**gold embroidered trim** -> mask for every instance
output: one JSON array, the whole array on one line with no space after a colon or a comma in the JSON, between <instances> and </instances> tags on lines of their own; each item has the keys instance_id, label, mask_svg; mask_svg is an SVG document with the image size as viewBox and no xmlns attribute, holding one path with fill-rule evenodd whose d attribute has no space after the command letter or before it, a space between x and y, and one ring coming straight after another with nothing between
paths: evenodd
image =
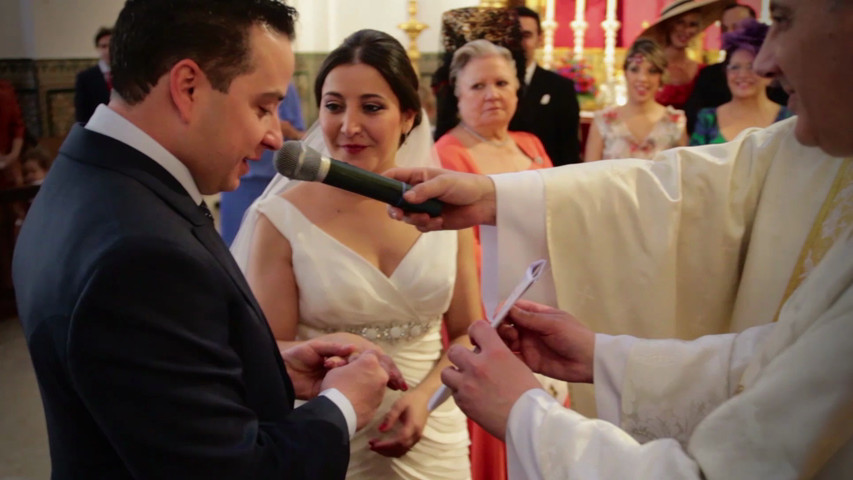
<instances>
[{"instance_id":1,"label":"gold embroidered trim","mask_svg":"<svg viewBox=\"0 0 853 480\"><path fill-rule=\"evenodd\" d=\"M773 321L777 321L782 307L788 299L812 270L821 260L837 239L853 221L853 160L845 159L839 168L835 180L804 244L795 268L789 280L788 285Z\"/></svg>"}]
</instances>

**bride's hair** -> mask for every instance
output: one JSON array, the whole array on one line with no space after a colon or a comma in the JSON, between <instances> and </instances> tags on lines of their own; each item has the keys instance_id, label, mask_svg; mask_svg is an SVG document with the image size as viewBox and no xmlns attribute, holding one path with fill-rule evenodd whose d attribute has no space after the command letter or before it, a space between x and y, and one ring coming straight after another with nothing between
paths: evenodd
<instances>
[{"instance_id":1,"label":"bride's hair","mask_svg":"<svg viewBox=\"0 0 853 480\"><path fill-rule=\"evenodd\" d=\"M420 97L418 93L418 77L404 48L395 38L383 32L370 29L362 29L348 36L343 43L328 55L320 66L314 85L315 100L319 108L323 85L328 74L339 65L364 64L376 69L391 88L399 102L401 111L406 112L410 111L415 113L413 128L418 126L422 119ZM404 135L400 141L401 145L405 139Z\"/></svg>"}]
</instances>

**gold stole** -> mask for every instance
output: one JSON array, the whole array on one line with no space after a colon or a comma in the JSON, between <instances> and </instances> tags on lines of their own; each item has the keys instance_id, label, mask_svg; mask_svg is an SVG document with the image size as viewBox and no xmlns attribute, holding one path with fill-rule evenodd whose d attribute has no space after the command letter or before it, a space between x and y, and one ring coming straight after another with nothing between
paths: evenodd
<instances>
[{"instance_id":1,"label":"gold stole","mask_svg":"<svg viewBox=\"0 0 853 480\"><path fill-rule=\"evenodd\" d=\"M773 322L778 320L782 306L829 250L840 235L848 230L853 224L853 159L845 159L839 169L832 186L806 240ZM838 421L829 422L817 444L813 446L804 466L804 471L799 478L804 479L811 478L820 472L825 465L853 435L853 405L849 405L842 412L838 412ZM739 395L744 389L743 378L734 393Z\"/></svg>"},{"instance_id":2,"label":"gold stole","mask_svg":"<svg viewBox=\"0 0 853 480\"><path fill-rule=\"evenodd\" d=\"M788 284L773 321L777 322L782 307L789 298L816 265L820 262L839 236L847 230L853 223L853 159L845 159L839 169L835 178L801 251L798 261L790 278ZM733 393L740 394L744 388L743 377Z\"/></svg>"},{"instance_id":3,"label":"gold stole","mask_svg":"<svg viewBox=\"0 0 853 480\"><path fill-rule=\"evenodd\" d=\"M853 223L853 159L845 159L840 167L832 186L805 242L798 260L776 314L774 322L778 320L779 314L783 305L816 265L820 262L839 236L847 230Z\"/></svg>"}]
</instances>

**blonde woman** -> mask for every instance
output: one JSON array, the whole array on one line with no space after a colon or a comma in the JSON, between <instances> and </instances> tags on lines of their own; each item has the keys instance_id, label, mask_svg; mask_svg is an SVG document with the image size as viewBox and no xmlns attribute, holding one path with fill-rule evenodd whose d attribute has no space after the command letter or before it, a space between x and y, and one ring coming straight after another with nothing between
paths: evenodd
<instances>
[{"instance_id":1,"label":"blonde woman","mask_svg":"<svg viewBox=\"0 0 853 480\"><path fill-rule=\"evenodd\" d=\"M662 105L655 100L655 94L660 86L667 63L663 50L652 39L640 38L629 49L624 65L628 96L626 105L607 108L595 113L587 141L584 158L586 162L605 159L628 158L638 158L651 159L660 151L670 148L687 144L686 119L683 111Z\"/></svg>"}]
</instances>

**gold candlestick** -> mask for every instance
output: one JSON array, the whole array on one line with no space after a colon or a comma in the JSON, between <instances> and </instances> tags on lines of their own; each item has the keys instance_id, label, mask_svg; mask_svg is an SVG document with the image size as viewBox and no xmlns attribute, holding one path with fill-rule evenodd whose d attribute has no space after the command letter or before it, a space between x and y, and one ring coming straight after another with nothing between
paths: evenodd
<instances>
[{"instance_id":1,"label":"gold candlestick","mask_svg":"<svg viewBox=\"0 0 853 480\"><path fill-rule=\"evenodd\" d=\"M606 9L606 19L601 23L605 33L605 47L604 54L606 86L604 100L605 105L612 105L616 102L615 81L615 53L616 35L622 24L616 18L616 0L607 0Z\"/></svg>"},{"instance_id":2,"label":"gold candlestick","mask_svg":"<svg viewBox=\"0 0 853 480\"><path fill-rule=\"evenodd\" d=\"M416 19L417 11L417 0L408 0L408 7L409 19L405 22L398 24L398 28L404 31L409 37L410 41L407 53L417 73L419 73L418 62L421 56L417 44L417 38L424 29L429 27Z\"/></svg>"},{"instance_id":3,"label":"gold candlestick","mask_svg":"<svg viewBox=\"0 0 853 480\"><path fill-rule=\"evenodd\" d=\"M546 5L546 10L545 19L542 23L542 28L544 32L543 53L543 67L546 69L551 69L553 62L553 55L554 33L559 24L555 20L555 0L547 0Z\"/></svg>"},{"instance_id":4,"label":"gold candlestick","mask_svg":"<svg viewBox=\"0 0 853 480\"><path fill-rule=\"evenodd\" d=\"M486 8L503 8L507 7L507 0L495 0L491 1L487 0L481 0L479 6Z\"/></svg>"},{"instance_id":5,"label":"gold candlestick","mask_svg":"<svg viewBox=\"0 0 853 480\"><path fill-rule=\"evenodd\" d=\"M588 24L585 19L585 0L577 0L576 5L575 20L570 23L574 36L574 40L573 57L575 61L579 61L583 59L585 36L585 32L588 26Z\"/></svg>"}]
</instances>

